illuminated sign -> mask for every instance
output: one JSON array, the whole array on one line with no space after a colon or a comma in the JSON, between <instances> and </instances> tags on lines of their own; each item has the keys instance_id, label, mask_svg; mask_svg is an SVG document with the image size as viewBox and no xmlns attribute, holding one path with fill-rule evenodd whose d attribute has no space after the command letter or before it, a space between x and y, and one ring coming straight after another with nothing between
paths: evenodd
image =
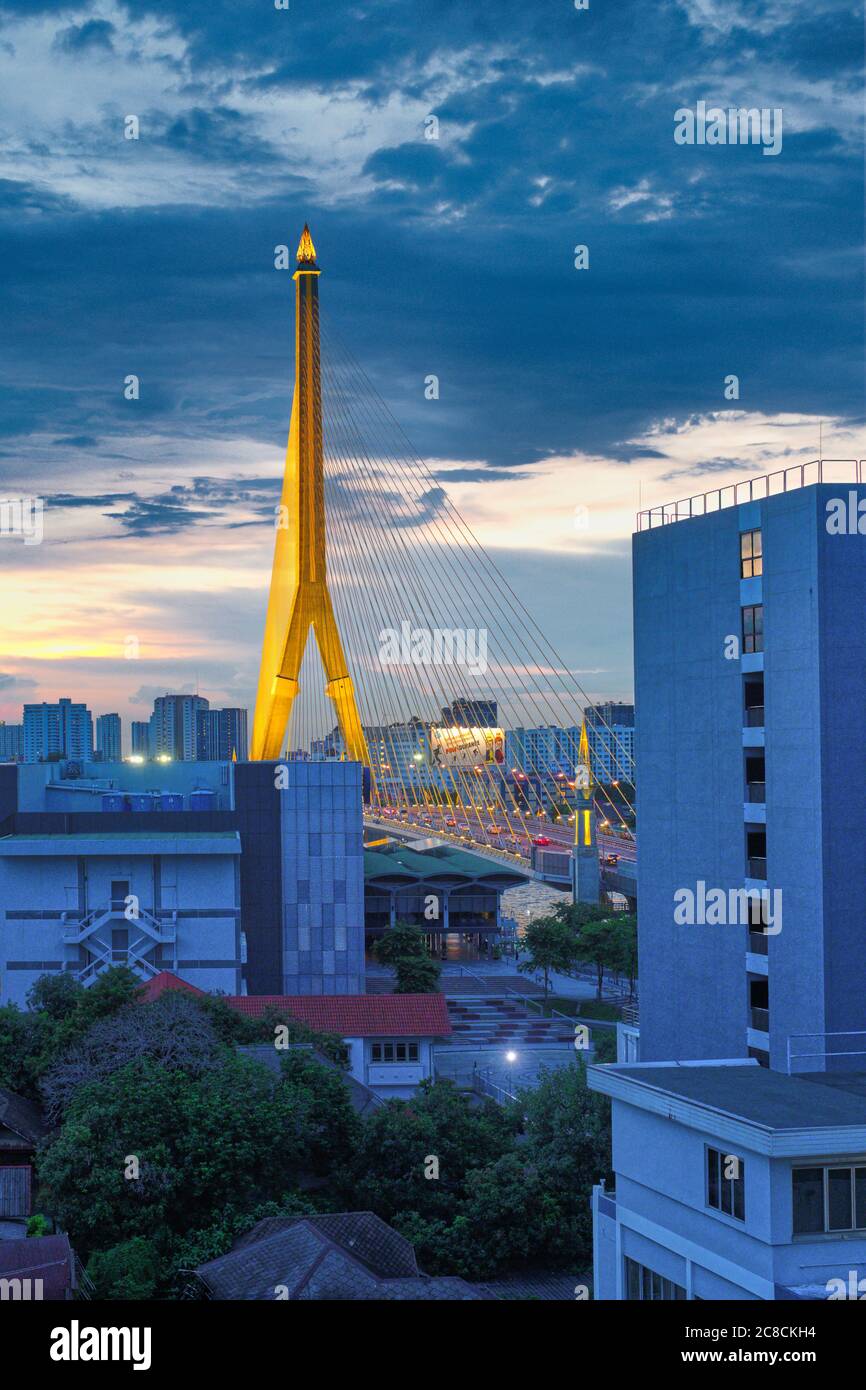
<instances>
[{"instance_id":1,"label":"illuminated sign","mask_svg":"<svg viewBox=\"0 0 866 1390\"><path fill-rule=\"evenodd\" d=\"M485 727L433 726L430 730L430 760L433 765L441 768L468 769L484 766L503 765L505 757L505 735L503 729Z\"/></svg>"}]
</instances>

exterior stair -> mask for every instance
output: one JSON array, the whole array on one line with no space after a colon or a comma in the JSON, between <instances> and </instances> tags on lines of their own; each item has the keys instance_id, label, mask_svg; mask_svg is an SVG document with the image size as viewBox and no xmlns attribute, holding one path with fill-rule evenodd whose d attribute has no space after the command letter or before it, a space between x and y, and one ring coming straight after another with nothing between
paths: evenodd
<instances>
[{"instance_id":1,"label":"exterior stair","mask_svg":"<svg viewBox=\"0 0 866 1390\"><path fill-rule=\"evenodd\" d=\"M510 996L492 994L487 996L448 998L448 1009L453 1031L450 1044L479 1047L514 1046L549 1046L564 1043L574 1045L574 1031L566 1020L559 1018L547 1018Z\"/></svg>"}]
</instances>

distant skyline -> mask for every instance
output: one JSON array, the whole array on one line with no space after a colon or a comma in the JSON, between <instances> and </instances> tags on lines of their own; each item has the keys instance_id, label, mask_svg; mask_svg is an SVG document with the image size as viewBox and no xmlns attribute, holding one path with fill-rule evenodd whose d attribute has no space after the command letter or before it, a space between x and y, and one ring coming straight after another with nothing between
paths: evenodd
<instances>
[{"instance_id":1,"label":"distant skyline","mask_svg":"<svg viewBox=\"0 0 866 1390\"><path fill-rule=\"evenodd\" d=\"M19 722L22 703L68 696L129 720L147 718L155 695L199 690L215 705L253 707L291 395L293 336L290 272L274 270L274 247L294 247L309 220L322 266L323 323L344 341L592 699L632 696L630 532L637 509L818 456L864 456L862 7L851 0L618 0L617 4L476 7L445 0L434 8L395 0L286 11L211 0L0 1L0 269L5 315L0 330L0 497L37 494L45 499L43 544L0 535L0 720ZM782 109L782 149L677 145L674 112L697 103ZM123 399L127 375L140 378L140 399ZM589 247L589 270L574 269L578 245ZM439 377L439 400L424 399L428 375ZM123 139L129 115L139 119L139 139ZM739 377L739 399L724 397L729 375Z\"/></svg>"}]
</instances>

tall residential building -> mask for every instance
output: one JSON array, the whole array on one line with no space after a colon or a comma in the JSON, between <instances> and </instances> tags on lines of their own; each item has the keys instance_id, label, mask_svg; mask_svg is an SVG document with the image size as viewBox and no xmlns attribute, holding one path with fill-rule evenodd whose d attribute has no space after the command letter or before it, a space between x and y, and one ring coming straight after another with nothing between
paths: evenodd
<instances>
[{"instance_id":1,"label":"tall residential building","mask_svg":"<svg viewBox=\"0 0 866 1390\"><path fill-rule=\"evenodd\" d=\"M181 694L167 694L154 700L154 712L150 717L149 746L150 757L166 757L179 761L192 761L197 759L197 718L199 711L210 709L208 700L197 695Z\"/></svg>"},{"instance_id":2,"label":"tall residential building","mask_svg":"<svg viewBox=\"0 0 866 1390\"><path fill-rule=\"evenodd\" d=\"M863 697L866 648L866 536L857 530L857 517L866 512L866 487L819 483L643 531L634 537L635 664L638 750L640 1062L752 1057L778 1070L802 1069L796 1058L809 1056L808 1070L839 1067L827 1054L848 1051L866 1071L866 965L862 926L866 887L866 702Z\"/></svg>"},{"instance_id":3,"label":"tall residential building","mask_svg":"<svg viewBox=\"0 0 866 1390\"><path fill-rule=\"evenodd\" d=\"M443 726L466 727L497 727L498 707L496 699L472 698L464 696L455 698L450 706L443 707L441 711Z\"/></svg>"},{"instance_id":4,"label":"tall residential building","mask_svg":"<svg viewBox=\"0 0 866 1390\"><path fill-rule=\"evenodd\" d=\"M73 703L69 698L62 698L56 703L25 704L23 721L24 735L24 760L29 763L63 759L90 761L93 755L93 725L91 713L83 703Z\"/></svg>"},{"instance_id":5,"label":"tall residential building","mask_svg":"<svg viewBox=\"0 0 866 1390\"><path fill-rule=\"evenodd\" d=\"M150 726L148 721L131 721L131 755L147 758L149 754L149 742Z\"/></svg>"},{"instance_id":6,"label":"tall residential building","mask_svg":"<svg viewBox=\"0 0 866 1390\"><path fill-rule=\"evenodd\" d=\"M245 708L199 709L196 716L196 735L197 757L201 760L231 760L246 761L248 756L248 714Z\"/></svg>"},{"instance_id":7,"label":"tall residential building","mask_svg":"<svg viewBox=\"0 0 866 1390\"><path fill-rule=\"evenodd\" d=\"M22 760L24 755L24 734L23 725L8 725L0 720L0 762L17 762Z\"/></svg>"},{"instance_id":8,"label":"tall residential building","mask_svg":"<svg viewBox=\"0 0 866 1390\"><path fill-rule=\"evenodd\" d=\"M100 761L120 761L122 755L121 748L121 719L118 713L110 713L96 717L96 746L95 751Z\"/></svg>"},{"instance_id":9,"label":"tall residential building","mask_svg":"<svg viewBox=\"0 0 866 1390\"><path fill-rule=\"evenodd\" d=\"M587 706L585 710L585 716L588 727L600 724L611 726L635 727L635 704L613 701L608 701L593 705Z\"/></svg>"},{"instance_id":10,"label":"tall residential building","mask_svg":"<svg viewBox=\"0 0 866 1390\"><path fill-rule=\"evenodd\" d=\"M603 783L612 783L616 781L635 782L635 730L632 724L588 724L587 729L592 771L596 780Z\"/></svg>"}]
</instances>

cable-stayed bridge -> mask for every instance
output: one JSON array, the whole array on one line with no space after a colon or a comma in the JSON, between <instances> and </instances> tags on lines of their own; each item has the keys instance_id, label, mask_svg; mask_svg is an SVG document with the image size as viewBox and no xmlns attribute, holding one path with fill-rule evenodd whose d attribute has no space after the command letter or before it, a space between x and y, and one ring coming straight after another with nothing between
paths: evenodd
<instances>
[{"instance_id":1,"label":"cable-stayed bridge","mask_svg":"<svg viewBox=\"0 0 866 1390\"><path fill-rule=\"evenodd\" d=\"M296 330L295 385L252 740L253 759L346 757L364 764L368 822L405 836L456 841L491 856L511 858L556 882L566 857L593 863L596 894L599 856L607 887L618 877L634 878L633 766L630 751L594 707L586 722L590 700L400 428L359 365L319 316L319 267L309 229L304 227L295 270ZM617 775L604 784L594 773L589 736L601 741Z\"/></svg>"}]
</instances>

